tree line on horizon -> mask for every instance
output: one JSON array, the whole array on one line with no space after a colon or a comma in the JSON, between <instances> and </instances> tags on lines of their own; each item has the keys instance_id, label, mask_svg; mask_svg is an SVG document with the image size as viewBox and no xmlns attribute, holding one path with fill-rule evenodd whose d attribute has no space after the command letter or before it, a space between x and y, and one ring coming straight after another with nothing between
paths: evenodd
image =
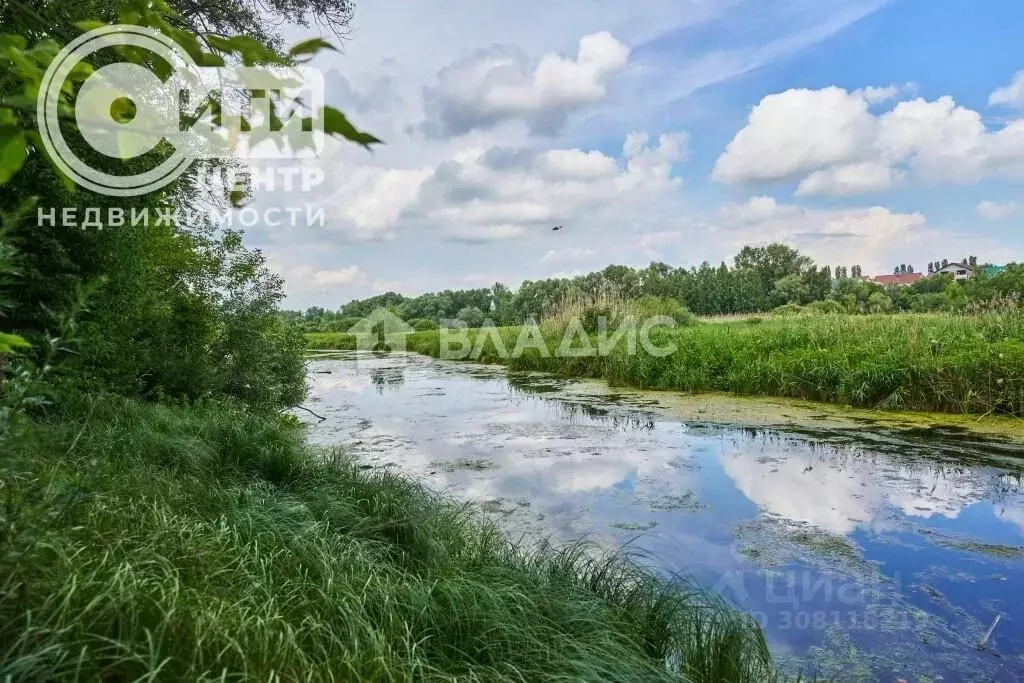
<instances>
[{"instance_id":1,"label":"tree line on horizon","mask_svg":"<svg viewBox=\"0 0 1024 683\"><path fill-rule=\"evenodd\" d=\"M717 267L705 262L698 267L676 267L656 261L641 269L616 264L585 275L523 282L517 290L499 282L491 287L434 292L412 297L393 292L351 301L333 311L319 306L283 314L308 332L343 332L380 307L388 310L421 329L431 329L443 321L454 319L476 327L488 320L499 326L520 324L528 320L538 320L569 295L598 295L613 292L629 300L650 296L677 300L693 313L701 316L767 312L782 307L810 307L834 313L876 313L902 310L922 312L956 310L973 301L1024 295L1024 266L1012 265L991 279L982 274L966 283L957 283L951 275L939 275L921 279L907 287L885 286L863 279L861 266L817 266L812 259L788 245L776 243L765 246L744 246L729 265L724 261Z\"/></svg>"}]
</instances>

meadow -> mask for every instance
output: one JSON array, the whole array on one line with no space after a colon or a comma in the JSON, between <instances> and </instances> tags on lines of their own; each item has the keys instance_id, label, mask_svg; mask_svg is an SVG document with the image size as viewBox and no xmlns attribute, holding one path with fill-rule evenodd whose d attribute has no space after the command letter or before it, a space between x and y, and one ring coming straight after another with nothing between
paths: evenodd
<instances>
[{"instance_id":1,"label":"meadow","mask_svg":"<svg viewBox=\"0 0 1024 683\"><path fill-rule=\"evenodd\" d=\"M561 343L563 328L542 323L547 352L529 348L516 357L505 357L499 346L511 351L521 333L520 328L500 328L496 331L468 330L475 352L469 360L504 364L514 370L543 371L568 376L603 378L614 384L643 388L692 392L718 391L738 394L799 398L865 408L1024 416L1024 313L1014 310L973 315L935 314L824 315L781 316L689 324L672 329L655 328L650 339L658 346L673 345L676 351L662 358L639 349L630 354L623 340L604 356L560 356L554 352ZM440 331L411 333L406 341L408 350L434 356L442 354ZM336 335L330 345L337 347L348 335Z\"/></svg>"},{"instance_id":2,"label":"meadow","mask_svg":"<svg viewBox=\"0 0 1024 683\"><path fill-rule=\"evenodd\" d=\"M539 680L759 682L776 678L763 636L751 619L684 580L667 582L619 556L604 556L588 545L530 548L510 543L491 525L409 479L384 471L367 472L338 453L308 450L293 420L267 418L225 402L183 407L108 396L65 401L58 414L28 424L5 440L0 472L4 492L0 507L0 680L303 680L428 681Z\"/></svg>"}]
</instances>

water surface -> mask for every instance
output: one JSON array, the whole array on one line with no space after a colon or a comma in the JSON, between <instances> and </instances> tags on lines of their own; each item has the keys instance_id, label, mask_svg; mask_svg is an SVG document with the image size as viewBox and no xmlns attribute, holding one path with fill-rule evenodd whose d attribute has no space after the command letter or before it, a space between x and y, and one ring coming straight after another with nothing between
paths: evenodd
<instances>
[{"instance_id":1,"label":"water surface","mask_svg":"<svg viewBox=\"0 0 1024 683\"><path fill-rule=\"evenodd\" d=\"M691 575L758 618L780 660L842 680L971 681L1024 681L1024 463L1005 456L1015 448L960 435L833 428L789 431L698 423L674 414L667 394L609 390L592 382L507 373L502 368L448 363L413 355L376 356L354 352L311 362L312 409L328 419L311 427L311 442L343 446L368 466L395 467L456 498L471 501L516 539L566 541L584 537L612 548L623 547L665 575ZM984 646L979 646L998 615L999 621Z\"/></svg>"}]
</instances>

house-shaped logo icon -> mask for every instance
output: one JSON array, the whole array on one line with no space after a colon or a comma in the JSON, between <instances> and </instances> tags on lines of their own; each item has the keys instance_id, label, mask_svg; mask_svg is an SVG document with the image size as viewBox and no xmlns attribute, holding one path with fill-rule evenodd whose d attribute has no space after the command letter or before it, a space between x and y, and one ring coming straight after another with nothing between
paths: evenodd
<instances>
[{"instance_id":1,"label":"house-shaped logo icon","mask_svg":"<svg viewBox=\"0 0 1024 683\"><path fill-rule=\"evenodd\" d=\"M383 308L377 308L368 316L362 319L349 329L349 333L356 338L356 350L382 352L406 351L406 336L416 331L398 316Z\"/></svg>"}]
</instances>

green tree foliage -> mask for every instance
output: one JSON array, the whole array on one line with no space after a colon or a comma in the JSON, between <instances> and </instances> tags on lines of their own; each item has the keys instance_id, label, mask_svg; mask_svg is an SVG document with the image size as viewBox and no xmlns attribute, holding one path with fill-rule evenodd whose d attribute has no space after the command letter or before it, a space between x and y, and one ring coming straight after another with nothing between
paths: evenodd
<instances>
[{"instance_id":1,"label":"green tree foliage","mask_svg":"<svg viewBox=\"0 0 1024 683\"><path fill-rule=\"evenodd\" d=\"M478 327L484 324L485 318L484 312L479 308L474 306L469 308L468 306L459 310L456 318L470 327Z\"/></svg>"},{"instance_id":2,"label":"green tree foliage","mask_svg":"<svg viewBox=\"0 0 1024 683\"><path fill-rule=\"evenodd\" d=\"M680 268L656 261L641 270L618 265L577 277L523 282L516 291L499 282L489 289L451 290L411 297L391 292L366 299L352 301L333 312L318 308L284 314L308 332L329 332L343 330L381 306L406 319L438 321L459 317L465 309L479 309L487 319L500 326L517 325L530 319L541 320L567 298L612 293L629 300L650 296L674 300L696 315L744 314L772 310L791 304L791 311L820 302L808 309L814 312L864 314L875 312L958 310L972 302L1024 297L1024 266L1012 265L990 278L980 269L977 277L950 290L955 278L947 274L919 278L911 286L885 286L863 279L861 266L816 266L810 258L785 245L775 244L764 247L746 247L735 257L732 269L725 262L716 267L706 262L695 268Z\"/></svg>"},{"instance_id":3,"label":"green tree foliage","mask_svg":"<svg viewBox=\"0 0 1024 683\"><path fill-rule=\"evenodd\" d=\"M157 211L183 207L195 196L195 177L189 174L163 189L141 197L113 198L78 189L64 179L43 152L34 116L41 77L62 42L105 22L134 23L159 30L174 39L201 64L236 62L248 64L297 62L330 45L319 39L303 42L284 53L261 42L275 20L310 9L310 18L326 18L338 27L350 0L274 2L267 8L279 14L263 14L245 1L177 3L181 13L159 0L121 4L60 1L50 4L10 3L0 13L0 210L4 219L0 256L17 253L17 272L6 269L9 285L3 337L8 353L22 347L18 363L45 364L60 312L70 310L84 290L94 291L87 308L78 306L75 353L60 364L58 375L70 386L154 398L198 399L209 396L229 396L259 408L272 409L295 404L305 393L301 331L282 318L277 306L283 297L283 281L268 269L263 254L244 245L243 234L208 223L186 224L178 220L155 221ZM106 218L108 207L150 213L148 223L88 226L60 219L39 221L36 211L60 217L66 208L81 218L90 207ZM367 147L380 141L354 127L341 112L326 106L308 115L322 119L327 133ZM63 94L70 106L76 88L92 71L85 62L70 75ZM130 172L138 162L89 157L112 174ZM190 32L191 25L228 28L246 26L245 36ZM92 150L71 135L74 152L89 156ZM145 56L122 50L117 59L144 60ZM208 197L225 208L237 197Z\"/></svg>"}]
</instances>

